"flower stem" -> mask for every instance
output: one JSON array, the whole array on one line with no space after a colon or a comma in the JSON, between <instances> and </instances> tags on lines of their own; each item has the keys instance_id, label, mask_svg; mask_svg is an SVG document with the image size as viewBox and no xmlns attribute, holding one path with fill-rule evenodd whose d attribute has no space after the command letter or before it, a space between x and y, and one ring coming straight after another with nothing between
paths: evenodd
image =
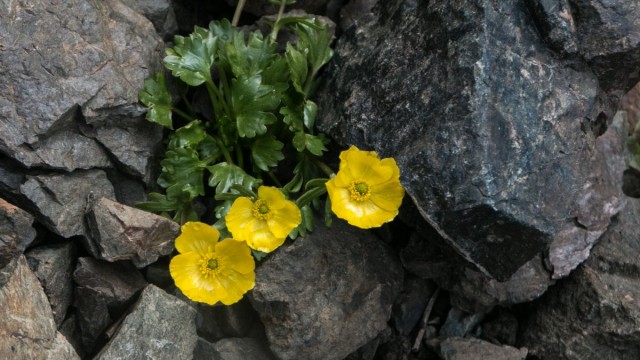
<instances>
[{"instance_id":1,"label":"flower stem","mask_svg":"<svg viewBox=\"0 0 640 360\"><path fill-rule=\"evenodd\" d=\"M186 120L190 122L195 120L195 118L176 108L173 108L172 106L171 110L179 116Z\"/></svg>"},{"instance_id":2,"label":"flower stem","mask_svg":"<svg viewBox=\"0 0 640 360\"><path fill-rule=\"evenodd\" d=\"M335 172L327 165L323 162L319 160L315 160L314 158L314 162L316 166L330 178L332 178L335 176Z\"/></svg>"},{"instance_id":3,"label":"flower stem","mask_svg":"<svg viewBox=\"0 0 640 360\"><path fill-rule=\"evenodd\" d=\"M232 26L237 26L240 18L240 16L244 7L246 0L239 0L235 10L234 15L232 19Z\"/></svg>"},{"instance_id":4,"label":"flower stem","mask_svg":"<svg viewBox=\"0 0 640 360\"><path fill-rule=\"evenodd\" d=\"M273 172L274 171L268 171L267 173L272 181L275 183L278 188L282 188L283 186L279 180L277 178Z\"/></svg>"},{"instance_id":5,"label":"flower stem","mask_svg":"<svg viewBox=\"0 0 640 360\"><path fill-rule=\"evenodd\" d=\"M280 3L279 9L274 26L272 30L271 36L271 40L272 42L276 42L278 33L280 28L280 24L279 23L282 16L283 15L286 3L286 0L281 0Z\"/></svg>"},{"instance_id":6,"label":"flower stem","mask_svg":"<svg viewBox=\"0 0 640 360\"><path fill-rule=\"evenodd\" d=\"M217 137L214 137L217 146L223 155L223 156L228 164L234 164L234 163L225 145L222 140Z\"/></svg>"},{"instance_id":7,"label":"flower stem","mask_svg":"<svg viewBox=\"0 0 640 360\"><path fill-rule=\"evenodd\" d=\"M296 205L300 208L304 207L312 201L327 192L326 187L315 187L310 190L306 192L302 195L296 200Z\"/></svg>"}]
</instances>

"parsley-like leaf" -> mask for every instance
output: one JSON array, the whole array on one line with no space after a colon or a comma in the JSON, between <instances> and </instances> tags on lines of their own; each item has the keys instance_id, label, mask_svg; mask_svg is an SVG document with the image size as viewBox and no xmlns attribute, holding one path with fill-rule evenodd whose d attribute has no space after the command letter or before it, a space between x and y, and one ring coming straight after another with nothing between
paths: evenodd
<instances>
[{"instance_id":1,"label":"parsley-like leaf","mask_svg":"<svg viewBox=\"0 0 640 360\"><path fill-rule=\"evenodd\" d=\"M255 139L251 147L252 152L251 153L254 165L264 171L268 171L270 167L276 167L279 161L285 159L282 150L284 144L276 139L274 136L265 136Z\"/></svg>"},{"instance_id":2,"label":"parsley-like leaf","mask_svg":"<svg viewBox=\"0 0 640 360\"><path fill-rule=\"evenodd\" d=\"M260 184L260 180L256 179L248 174L241 168L233 164L230 164L223 162L207 167L207 168L211 174L208 184L212 187L216 187L216 194L227 193L235 183L236 184L251 189Z\"/></svg>"},{"instance_id":3,"label":"parsley-like leaf","mask_svg":"<svg viewBox=\"0 0 640 360\"><path fill-rule=\"evenodd\" d=\"M195 31L187 37L175 36L175 46L166 50L167 55L164 59L164 64L168 69L172 71L173 76L178 77L186 83L192 86L197 86L207 82L212 82L211 73L211 68L214 64L216 59L216 54L217 38L209 31L205 29L197 27Z\"/></svg>"},{"instance_id":4,"label":"parsley-like leaf","mask_svg":"<svg viewBox=\"0 0 640 360\"><path fill-rule=\"evenodd\" d=\"M267 129L266 125L274 123L277 119L270 111L275 110L279 104L280 100L273 86L261 84L261 75L255 75L251 77L242 77L232 80L232 95L231 100L233 111L235 114L238 133L239 137L246 137L251 138L266 133Z\"/></svg>"},{"instance_id":5,"label":"parsley-like leaf","mask_svg":"<svg viewBox=\"0 0 640 360\"><path fill-rule=\"evenodd\" d=\"M161 125L170 129L173 129L172 120L172 101L171 96L167 88L164 73L158 71L154 76L144 80L144 89L139 94L139 101L149 108L146 114L146 119L151 122Z\"/></svg>"}]
</instances>

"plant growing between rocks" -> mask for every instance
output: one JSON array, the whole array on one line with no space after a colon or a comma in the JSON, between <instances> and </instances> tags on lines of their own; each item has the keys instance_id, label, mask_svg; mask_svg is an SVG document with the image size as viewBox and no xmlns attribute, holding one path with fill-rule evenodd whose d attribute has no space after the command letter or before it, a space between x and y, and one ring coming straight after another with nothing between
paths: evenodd
<instances>
[{"instance_id":1,"label":"plant growing between rocks","mask_svg":"<svg viewBox=\"0 0 640 360\"><path fill-rule=\"evenodd\" d=\"M164 189L164 193L149 193L150 201L137 205L142 209L165 214L182 225L182 233L176 240L177 255L171 260L170 271L178 287L191 300L212 304L219 302L228 305L237 302L255 283L255 261L283 244L287 237L294 239L313 230L316 214L323 214L326 226L331 224L332 213L360 228L378 227L396 217L404 194L399 178L399 170L393 158L379 159L375 152L360 150L354 146L340 155L340 167L337 174L321 160L329 143L325 135L313 130L318 108L311 98L318 83L318 73L333 55L330 45L332 36L327 25L313 17L283 17L285 6L296 2L292 0L272 0L280 9L267 37L257 31L245 33L236 27L245 1L239 1L233 20L212 21L208 28L196 27L189 36L175 36L174 47L167 49L164 65L178 81L175 87L181 100L175 105L165 73L159 73L145 80L145 86L138 98L148 109L146 119L171 130L158 184ZM212 226L201 222L194 208L194 200L213 194L216 201L214 210L217 220ZM278 52L278 32L287 27L298 37L295 43L288 42L283 53ZM211 109L201 107L203 93ZM295 159L295 165L285 164L284 159Z\"/></svg>"}]
</instances>

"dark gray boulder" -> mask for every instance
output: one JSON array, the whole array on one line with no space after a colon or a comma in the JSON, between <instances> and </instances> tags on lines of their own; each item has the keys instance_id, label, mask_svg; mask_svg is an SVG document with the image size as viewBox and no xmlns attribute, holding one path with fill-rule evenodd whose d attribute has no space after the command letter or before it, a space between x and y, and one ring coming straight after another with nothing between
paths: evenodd
<instances>
[{"instance_id":1,"label":"dark gray boulder","mask_svg":"<svg viewBox=\"0 0 640 360\"><path fill-rule=\"evenodd\" d=\"M143 85L143 79L160 68L163 44L148 20L118 0L95 2L72 1L59 4L39 0L12 2L0 15L0 31L3 35L0 74L4 80L0 86L0 136L0 150L27 167L37 167L70 171L77 169L101 168L114 166L99 140L84 135L78 128L88 123L91 127L113 126L123 120L139 117L145 111L138 103L137 96ZM124 164L130 163L125 157Z\"/></svg>"},{"instance_id":2,"label":"dark gray boulder","mask_svg":"<svg viewBox=\"0 0 640 360\"><path fill-rule=\"evenodd\" d=\"M38 280L28 267L26 259L22 256L17 260L17 264L8 281L0 290L0 343L0 359L40 359L63 360L75 360L80 358L65 337L56 330L52 312L44 292Z\"/></svg>"},{"instance_id":3,"label":"dark gray boulder","mask_svg":"<svg viewBox=\"0 0 640 360\"><path fill-rule=\"evenodd\" d=\"M177 32L178 27L171 0L123 0L127 5L149 19L153 24L157 32L164 38Z\"/></svg>"},{"instance_id":4,"label":"dark gray boulder","mask_svg":"<svg viewBox=\"0 0 640 360\"><path fill-rule=\"evenodd\" d=\"M528 352L527 349L519 349L509 346L500 346L478 339L472 338L452 337L444 340L441 344L441 352L443 360L525 360Z\"/></svg>"},{"instance_id":5,"label":"dark gray boulder","mask_svg":"<svg viewBox=\"0 0 640 360\"><path fill-rule=\"evenodd\" d=\"M222 339L214 343L211 343L199 337L193 356L193 360L277 360L269 350L266 344L252 338L230 338Z\"/></svg>"},{"instance_id":6,"label":"dark gray boulder","mask_svg":"<svg viewBox=\"0 0 640 360\"><path fill-rule=\"evenodd\" d=\"M167 293L153 285L148 285L142 292L139 299L132 307L131 311L123 320L113 337L94 359L98 360L115 359L133 359L184 360L193 358L193 353L198 339L195 324L195 310L187 303Z\"/></svg>"},{"instance_id":7,"label":"dark gray boulder","mask_svg":"<svg viewBox=\"0 0 640 360\"><path fill-rule=\"evenodd\" d=\"M291 244L281 248L259 266L256 273L256 285L249 297L263 322L272 352L280 359L342 359L374 338L387 327L392 305L401 288L403 275L401 266L388 247L369 232L352 227L341 221L336 221L330 229L320 225L313 233L296 240Z\"/></svg>"},{"instance_id":8,"label":"dark gray boulder","mask_svg":"<svg viewBox=\"0 0 640 360\"><path fill-rule=\"evenodd\" d=\"M533 17L523 2L466 1L430 2L395 0L380 3L374 9L374 20L346 31L336 45L336 55L328 70L328 82L319 99L319 127L343 146L354 144L364 149L376 149L382 157L393 156L400 166L402 183L424 217L450 245L485 274L499 281L506 281L556 242L564 249L588 240L587 250L608 226L610 219L622 206L618 182L625 164L607 159L598 148L596 120L611 112L597 77L583 64L562 58L541 39ZM561 251L562 255L552 260L555 277L564 276L586 257L581 252ZM622 149L622 140L617 138L618 152Z\"/></svg>"},{"instance_id":9,"label":"dark gray boulder","mask_svg":"<svg viewBox=\"0 0 640 360\"><path fill-rule=\"evenodd\" d=\"M73 291L73 283L72 274L75 264L76 248L75 243L71 241L54 244L47 244L31 249L25 254L28 262L29 266L40 282L50 303L54 318L57 327L60 327L66 316L67 310L72 303Z\"/></svg>"},{"instance_id":10,"label":"dark gray boulder","mask_svg":"<svg viewBox=\"0 0 640 360\"><path fill-rule=\"evenodd\" d=\"M74 300L77 321L81 334L82 343L86 353L93 353L96 345L105 340L104 331L120 317L134 300L137 293L147 285L143 277L134 266L127 262L110 263L89 257L80 257L72 278L76 284Z\"/></svg>"},{"instance_id":11,"label":"dark gray boulder","mask_svg":"<svg viewBox=\"0 0 640 360\"><path fill-rule=\"evenodd\" d=\"M640 249L640 199L629 199L626 207L593 249L590 258L568 277L550 289L531 309L529 321L525 325L521 345L528 347L531 353L542 359L572 360L609 359L640 359L640 279L640 260L638 256Z\"/></svg>"},{"instance_id":12,"label":"dark gray boulder","mask_svg":"<svg viewBox=\"0 0 640 360\"><path fill-rule=\"evenodd\" d=\"M33 217L25 211L0 198L0 270L6 266L21 255L29 244L33 241L36 235L36 230L32 227L33 221ZM4 283L0 280L0 286Z\"/></svg>"},{"instance_id":13,"label":"dark gray boulder","mask_svg":"<svg viewBox=\"0 0 640 360\"><path fill-rule=\"evenodd\" d=\"M131 260L136 267L142 268L156 261L160 256L169 255L174 247L174 241L180 232L180 226L175 222L164 217L121 204L115 201L103 197L91 202L88 209L87 222L91 236L89 237L92 244L89 249L94 257L112 262L122 260Z\"/></svg>"}]
</instances>

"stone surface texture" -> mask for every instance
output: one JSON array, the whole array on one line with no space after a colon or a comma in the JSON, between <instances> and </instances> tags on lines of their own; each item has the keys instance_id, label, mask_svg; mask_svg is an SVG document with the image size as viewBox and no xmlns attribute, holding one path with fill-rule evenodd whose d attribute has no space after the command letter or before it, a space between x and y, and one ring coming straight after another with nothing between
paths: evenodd
<instances>
[{"instance_id":1,"label":"stone surface texture","mask_svg":"<svg viewBox=\"0 0 640 360\"><path fill-rule=\"evenodd\" d=\"M152 22L157 32L163 37L174 34L179 29L176 20L175 13L172 6L172 1L168 0L123 0L123 2L133 9L145 16Z\"/></svg>"},{"instance_id":2,"label":"stone surface texture","mask_svg":"<svg viewBox=\"0 0 640 360\"><path fill-rule=\"evenodd\" d=\"M141 293L140 298L123 321L108 344L102 349L95 359L129 359L133 360L140 359L174 360L191 359L198 339L195 324L195 310L188 304L152 285L148 285Z\"/></svg>"},{"instance_id":3,"label":"stone surface texture","mask_svg":"<svg viewBox=\"0 0 640 360\"><path fill-rule=\"evenodd\" d=\"M605 359L636 359L640 357L640 289L638 277L640 273L640 261L638 257L640 250L640 199L629 199L626 207L619 215L616 221L595 246L589 259L568 277L549 290L533 308L530 319L524 327L522 345L530 348L530 353L542 359L574 360Z\"/></svg>"},{"instance_id":4,"label":"stone surface texture","mask_svg":"<svg viewBox=\"0 0 640 360\"><path fill-rule=\"evenodd\" d=\"M95 351L95 346L105 340L104 331L117 320L134 300L135 295L147 285L143 277L134 266L127 262L110 263L89 257L80 257L73 276L76 286L75 290L74 305L76 309L77 321L81 334L83 346L87 353Z\"/></svg>"},{"instance_id":5,"label":"stone surface texture","mask_svg":"<svg viewBox=\"0 0 640 360\"><path fill-rule=\"evenodd\" d=\"M444 360L525 360L528 352L527 349L519 349L509 346L499 346L479 339L455 337L451 337L444 340L441 344L441 353Z\"/></svg>"},{"instance_id":6,"label":"stone surface texture","mask_svg":"<svg viewBox=\"0 0 640 360\"><path fill-rule=\"evenodd\" d=\"M271 353L266 345L253 338L230 338L222 339L214 343L207 342L200 337L195 350L193 360L277 360Z\"/></svg>"},{"instance_id":7,"label":"stone surface texture","mask_svg":"<svg viewBox=\"0 0 640 360\"><path fill-rule=\"evenodd\" d=\"M90 209L87 215L87 221L91 234L90 238L93 243L90 249L95 251L92 255L97 258L112 262L120 260L131 260L133 264L140 268L144 267L156 261L160 256L169 255L174 247L174 241L180 232L180 225L164 217L121 204L115 201L105 198L99 198L90 205Z\"/></svg>"},{"instance_id":8,"label":"stone surface texture","mask_svg":"<svg viewBox=\"0 0 640 360\"><path fill-rule=\"evenodd\" d=\"M0 198L0 269L4 268L13 260L19 257L30 243L34 240L36 233L35 229L32 227L33 217L25 211ZM0 281L0 286L3 284Z\"/></svg>"},{"instance_id":9,"label":"stone surface texture","mask_svg":"<svg viewBox=\"0 0 640 360\"><path fill-rule=\"evenodd\" d=\"M341 359L376 337L385 328L390 317L392 305L402 285L402 270L399 262L385 245L369 232L352 227L341 221L336 221L330 229L320 226L306 237L296 239L292 244L281 248L261 264L256 273L256 284L250 298L264 325L271 349L279 359Z\"/></svg>"},{"instance_id":10,"label":"stone surface texture","mask_svg":"<svg viewBox=\"0 0 640 360\"><path fill-rule=\"evenodd\" d=\"M470 1L431 2L392 0L374 7L372 21L351 27L336 44L336 55L327 71L328 83L319 95L319 127L343 146L354 144L364 149L374 149L383 157L393 156L400 166L402 183L424 217L447 242L483 273L499 281L506 281L555 242L565 248L586 242L590 244L607 228L611 218L622 206L621 195L616 183L625 166L605 159L598 146L599 125L612 111L607 95L599 88L602 81L585 65L563 58L541 39L534 19L524 2ZM585 259L584 253L565 251L562 258L553 259L554 273L558 278Z\"/></svg>"},{"instance_id":11,"label":"stone surface texture","mask_svg":"<svg viewBox=\"0 0 640 360\"><path fill-rule=\"evenodd\" d=\"M160 68L160 60L163 44L148 20L118 0L94 2L70 1L62 5L46 0L32 1L5 1L0 4L0 31L3 35L3 55L0 61L0 73L4 80L0 86L0 150L28 167L42 167L68 171L108 166L110 161L99 141L83 135L77 128L85 121L96 128L125 119L140 116L144 111L136 99L145 78Z\"/></svg>"},{"instance_id":12,"label":"stone surface texture","mask_svg":"<svg viewBox=\"0 0 640 360\"><path fill-rule=\"evenodd\" d=\"M74 349L61 334L57 332L52 312L45 294L38 280L28 267L26 259L22 255L17 262L17 265L10 279L0 290L0 343L0 359L36 359L69 360L80 359Z\"/></svg>"},{"instance_id":13,"label":"stone surface texture","mask_svg":"<svg viewBox=\"0 0 640 360\"><path fill-rule=\"evenodd\" d=\"M72 273L75 265L76 249L75 245L71 240L67 242L40 246L29 250L26 255L29 266L40 282L49 300L57 328L60 327L72 302L73 294L73 286Z\"/></svg>"}]
</instances>

